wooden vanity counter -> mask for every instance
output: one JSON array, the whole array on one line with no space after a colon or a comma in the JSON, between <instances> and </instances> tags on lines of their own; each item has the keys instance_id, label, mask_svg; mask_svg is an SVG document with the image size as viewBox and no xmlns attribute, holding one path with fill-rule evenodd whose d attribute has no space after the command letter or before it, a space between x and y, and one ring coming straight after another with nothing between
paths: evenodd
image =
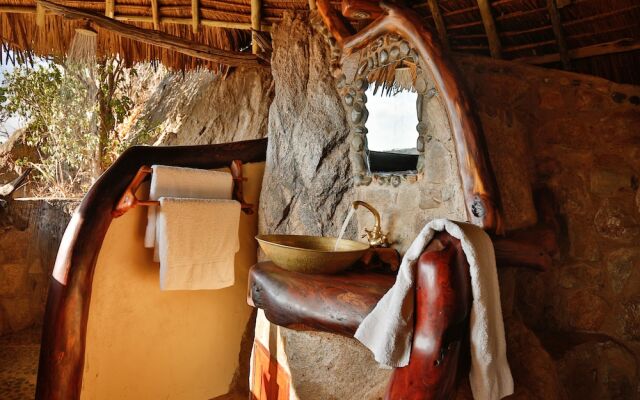
<instances>
[{"instance_id":1,"label":"wooden vanity counter","mask_svg":"<svg viewBox=\"0 0 640 400\"><path fill-rule=\"evenodd\" d=\"M333 275L307 274L288 271L280 268L271 262L262 262L253 266L249 273L249 286L248 301L252 306L263 309L268 320L277 325L298 330L316 330L352 336L363 319L395 282L395 275L388 275L380 273L363 271L349 271Z\"/></svg>"}]
</instances>

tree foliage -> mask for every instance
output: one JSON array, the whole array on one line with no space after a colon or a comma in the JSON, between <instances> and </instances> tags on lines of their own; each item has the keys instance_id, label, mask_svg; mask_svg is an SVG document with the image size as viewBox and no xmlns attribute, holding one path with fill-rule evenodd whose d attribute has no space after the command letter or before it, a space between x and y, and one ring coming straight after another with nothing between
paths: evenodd
<instances>
[{"instance_id":1,"label":"tree foliage","mask_svg":"<svg viewBox=\"0 0 640 400\"><path fill-rule=\"evenodd\" d=\"M113 58L101 61L97 65L59 64L52 61L44 61L33 66L21 65L5 75L3 84L0 88L0 121L5 121L12 116L17 116L27 121L26 132L27 144L37 149L40 159L28 161L39 173L37 177L43 195L68 197L80 195L86 191L90 185L115 159L128 146L129 140L117 131L118 125L124 121L132 110L131 89L131 79L135 78L136 70L125 68L121 59Z\"/></svg>"}]
</instances>

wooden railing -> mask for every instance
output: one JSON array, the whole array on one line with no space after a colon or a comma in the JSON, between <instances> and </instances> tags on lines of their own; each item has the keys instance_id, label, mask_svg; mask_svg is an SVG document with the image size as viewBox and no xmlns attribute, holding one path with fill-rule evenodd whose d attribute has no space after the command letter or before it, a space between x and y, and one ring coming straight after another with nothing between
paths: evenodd
<instances>
[{"instance_id":1,"label":"wooden railing","mask_svg":"<svg viewBox=\"0 0 640 400\"><path fill-rule=\"evenodd\" d=\"M267 138L249 141L215 145L163 147L136 146L129 149L100 177L87 193L68 226L59 249L49 290L43 329L36 393L36 399L57 399L72 400L80 398L83 375L87 325L95 266L104 239L113 217L112 212L116 203L141 166L157 164L208 169L229 166L233 160L238 159L245 163L264 161L266 156Z\"/></svg>"}]
</instances>

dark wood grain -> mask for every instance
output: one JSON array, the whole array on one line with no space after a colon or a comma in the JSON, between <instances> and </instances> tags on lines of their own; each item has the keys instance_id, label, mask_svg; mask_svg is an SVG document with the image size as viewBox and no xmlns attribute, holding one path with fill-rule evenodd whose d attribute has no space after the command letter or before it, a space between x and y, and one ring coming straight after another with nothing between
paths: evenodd
<instances>
[{"instance_id":1,"label":"dark wood grain","mask_svg":"<svg viewBox=\"0 0 640 400\"><path fill-rule=\"evenodd\" d=\"M266 139L215 145L164 147L137 146L126 150L89 190L73 217L64 235L58 254L48 297L43 330L36 394L36 399L61 399L68 400L79 399L83 374L87 322L91 297L93 274L102 243L112 220L112 211L121 195L142 165L160 164L196 168L218 168L228 166L235 158L246 162L259 162L265 160L267 143Z\"/></svg>"},{"instance_id":2,"label":"dark wood grain","mask_svg":"<svg viewBox=\"0 0 640 400\"><path fill-rule=\"evenodd\" d=\"M468 338L468 320L472 299L469 271L469 266L459 241L446 233L438 233L418 260L416 283L415 322L413 342L409 364L405 367L395 369L385 398L389 400L423 400L450 399L455 392L458 377L464 374L467 364L465 359L461 359L461 354L466 354Z\"/></svg>"},{"instance_id":3,"label":"dark wood grain","mask_svg":"<svg viewBox=\"0 0 640 400\"><path fill-rule=\"evenodd\" d=\"M302 330L318 330L352 336L360 323L395 282L395 276L366 272L351 272L334 275L303 274L284 270L269 262L256 264L249 272L249 301L253 306L263 309L268 320L280 326Z\"/></svg>"},{"instance_id":4,"label":"dark wood grain","mask_svg":"<svg viewBox=\"0 0 640 400\"><path fill-rule=\"evenodd\" d=\"M467 213L470 221L486 230L502 234L503 229L500 208L500 200L494 173L490 163L481 126L459 72L434 35L419 19L415 12L409 9L383 2L381 4L384 14L356 34L349 35L349 30L331 7L328 0L317 0L318 9L328 29L345 57L362 48L384 34L397 34L407 41L416 51L431 73L436 87L445 106L455 142L458 166L462 180Z\"/></svg>"},{"instance_id":5,"label":"dark wood grain","mask_svg":"<svg viewBox=\"0 0 640 400\"><path fill-rule=\"evenodd\" d=\"M466 354L468 331L468 318L472 300L468 262L459 241L445 232L436 234L419 260L416 275L415 329L410 362L407 367L395 369L386 397L391 400L410 399L445 399L453 393L458 378L469 365L460 355ZM297 330L316 330L352 336L360 324L395 281L394 276L358 271L335 275L310 275L286 271L269 262L254 265L249 274L249 304L262 309L267 319L274 324Z\"/></svg>"}]
</instances>

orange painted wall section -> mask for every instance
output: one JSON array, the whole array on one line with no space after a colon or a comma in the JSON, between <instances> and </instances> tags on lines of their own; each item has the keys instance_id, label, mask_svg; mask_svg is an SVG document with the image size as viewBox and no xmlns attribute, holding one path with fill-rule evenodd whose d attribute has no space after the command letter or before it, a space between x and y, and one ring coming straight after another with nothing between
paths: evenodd
<instances>
[{"instance_id":1,"label":"orange painted wall section","mask_svg":"<svg viewBox=\"0 0 640 400\"><path fill-rule=\"evenodd\" d=\"M246 302L246 286L248 269L256 262L257 213L250 216L242 213L240 224L240 249L235 258L235 286L219 290L162 292L159 288L159 264L153 262L152 250L142 247L146 220L146 208L138 207L112 222L97 261L87 332L87 345L81 398L87 400L110 399L163 399L198 400L209 399L226 393L238 364L241 339L251 312ZM243 173L249 180L244 184L246 201L254 204L258 203L264 168L264 162L243 165ZM215 226L210 231L201 234L215 234Z\"/></svg>"},{"instance_id":2,"label":"orange painted wall section","mask_svg":"<svg viewBox=\"0 0 640 400\"><path fill-rule=\"evenodd\" d=\"M252 359L252 369L251 400L289 400L290 377L286 371L261 343L256 340L254 344Z\"/></svg>"}]
</instances>

